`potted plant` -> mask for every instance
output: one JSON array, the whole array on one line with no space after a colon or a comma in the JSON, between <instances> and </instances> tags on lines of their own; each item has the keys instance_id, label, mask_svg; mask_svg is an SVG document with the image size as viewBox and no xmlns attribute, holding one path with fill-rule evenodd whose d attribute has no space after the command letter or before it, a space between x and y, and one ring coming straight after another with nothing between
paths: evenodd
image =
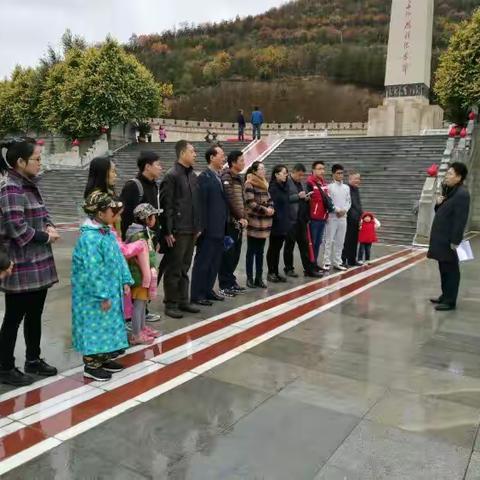
<instances>
[{"instance_id":1,"label":"potted plant","mask_svg":"<svg viewBox=\"0 0 480 480\"><path fill-rule=\"evenodd\" d=\"M147 136L150 136L149 141L151 141L151 127L149 123L145 122L139 122L137 128L139 133L138 136L138 140L141 144L147 141Z\"/></svg>"}]
</instances>

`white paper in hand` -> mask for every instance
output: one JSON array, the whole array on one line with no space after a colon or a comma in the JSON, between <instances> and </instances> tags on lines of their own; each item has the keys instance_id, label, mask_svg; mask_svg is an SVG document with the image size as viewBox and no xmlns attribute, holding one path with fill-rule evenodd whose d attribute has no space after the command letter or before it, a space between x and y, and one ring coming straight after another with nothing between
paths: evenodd
<instances>
[{"instance_id":1,"label":"white paper in hand","mask_svg":"<svg viewBox=\"0 0 480 480\"><path fill-rule=\"evenodd\" d=\"M470 242L467 240L463 240L457 248L457 254L460 262L469 261L469 260L473 260L474 258Z\"/></svg>"}]
</instances>

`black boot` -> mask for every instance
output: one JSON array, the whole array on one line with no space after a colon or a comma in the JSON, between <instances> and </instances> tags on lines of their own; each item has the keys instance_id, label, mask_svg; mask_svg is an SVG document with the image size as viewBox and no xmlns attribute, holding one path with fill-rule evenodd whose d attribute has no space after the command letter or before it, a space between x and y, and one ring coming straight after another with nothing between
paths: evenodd
<instances>
[{"instance_id":1,"label":"black boot","mask_svg":"<svg viewBox=\"0 0 480 480\"><path fill-rule=\"evenodd\" d=\"M265 289L268 288L266 284L263 281L261 277L257 278L256 277L254 284L257 288L261 288Z\"/></svg>"}]
</instances>

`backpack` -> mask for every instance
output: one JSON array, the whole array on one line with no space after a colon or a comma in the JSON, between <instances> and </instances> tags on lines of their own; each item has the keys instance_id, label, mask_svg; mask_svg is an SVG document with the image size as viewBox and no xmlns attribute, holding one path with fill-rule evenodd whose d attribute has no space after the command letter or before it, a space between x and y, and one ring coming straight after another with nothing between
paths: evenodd
<instances>
[{"instance_id":1,"label":"backpack","mask_svg":"<svg viewBox=\"0 0 480 480\"><path fill-rule=\"evenodd\" d=\"M130 180L137 186L139 198L138 199L138 204L142 203L142 201L144 197L144 190L143 186L141 182L138 178L134 178ZM157 204L156 208L160 209L160 182L157 182Z\"/></svg>"}]
</instances>

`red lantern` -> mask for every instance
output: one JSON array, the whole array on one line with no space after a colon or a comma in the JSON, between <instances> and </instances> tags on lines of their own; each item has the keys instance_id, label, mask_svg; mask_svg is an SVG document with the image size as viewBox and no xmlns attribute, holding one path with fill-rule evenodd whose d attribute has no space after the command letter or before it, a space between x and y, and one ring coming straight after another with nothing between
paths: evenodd
<instances>
[{"instance_id":1,"label":"red lantern","mask_svg":"<svg viewBox=\"0 0 480 480\"><path fill-rule=\"evenodd\" d=\"M437 164L432 164L427 170L427 175L430 177L437 177L438 175L439 168Z\"/></svg>"},{"instance_id":2,"label":"red lantern","mask_svg":"<svg viewBox=\"0 0 480 480\"><path fill-rule=\"evenodd\" d=\"M467 130L465 127L461 129L460 133L460 137L462 138L466 138L467 136Z\"/></svg>"},{"instance_id":3,"label":"red lantern","mask_svg":"<svg viewBox=\"0 0 480 480\"><path fill-rule=\"evenodd\" d=\"M471 111L469 114L468 118L470 119L468 120L474 120L476 119L476 115L475 112Z\"/></svg>"},{"instance_id":4,"label":"red lantern","mask_svg":"<svg viewBox=\"0 0 480 480\"><path fill-rule=\"evenodd\" d=\"M106 134L108 132L108 128L104 126L105 127L101 127L101 132L102 134Z\"/></svg>"},{"instance_id":5,"label":"red lantern","mask_svg":"<svg viewBox=\"0 0 480 480\"><path fill-rule=\"evenodd\" d=\"M71 144L73 147L77 147L80 146L80 141L78 139L74 139Z\"/></svg>"},{"instance_id":6,"label":"red lantern","mask_svg":"<svg viewBox=\"0 0 480 480\"><path fill-rule=\"evenodd\" d=\"M36 141L36 145L40 146L44 146L45 142L43 139L40 139Z\"/></svg>"},{"instance_id":7,"label":"red lantern","mask_svg":"<svg viewBox=\"0 0 480 480\"><path fill-rule=\"evenodd\" d=\"M449 130L448 135L448 136L452 138L456 137L457 133L457 129L456 125L452 125Z\"/></svg>"}]
</instances>

